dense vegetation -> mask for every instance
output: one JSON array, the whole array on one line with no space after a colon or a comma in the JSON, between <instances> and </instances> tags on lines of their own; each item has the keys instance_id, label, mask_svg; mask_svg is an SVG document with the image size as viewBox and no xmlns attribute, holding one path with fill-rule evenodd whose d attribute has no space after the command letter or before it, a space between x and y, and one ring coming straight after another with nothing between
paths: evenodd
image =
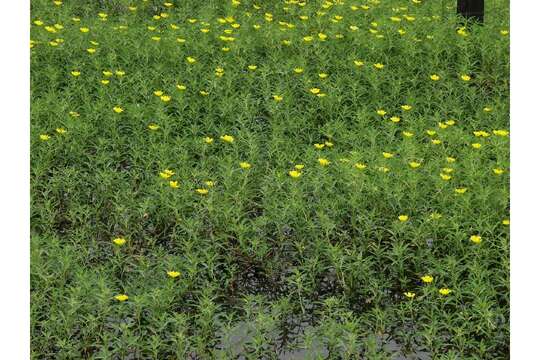
<instances>
[{"instance_id":1,"label":"dense vegetation","mask_svg":"<svg viewBox=\"0 0 540 360\"><path fill-rule=\"evenodd\" d=\"M485 25L468 24L455 15L455 1L400 0L268 1L178 1L71 1L33 0L31 8L31 276L32 356L36 359L270 359L274 358L389 359L398 355L424 359L501 359L509 357L509 44L507 0L487 0Z\"/></svg>"}]
</instances>

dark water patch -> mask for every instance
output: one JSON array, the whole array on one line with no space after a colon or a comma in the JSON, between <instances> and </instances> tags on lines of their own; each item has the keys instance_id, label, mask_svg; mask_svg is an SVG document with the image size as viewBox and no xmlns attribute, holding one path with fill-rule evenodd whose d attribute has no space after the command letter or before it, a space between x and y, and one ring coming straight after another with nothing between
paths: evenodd
<instances>
[{"instance_id":1,"label":"dark water patch","mask_svg":"<svg viewBox=\"0 0 540 360\"><path fill-rule=\"evenodd\" d=\"M314 334L318 330L311 321L299 318L296 324L282 323L283 326L291 325L291 330L295 335L288 338L286 342L282 342L283 332L283 327L271 331L266 335L267 341L263 346L262 353L267 354L273 354L260 357L262 359L278 359L283 360L306 359L328 359L332 356L337 355L341 358L346 358L345 349L329 350L324 337L315 337L309 341L305 341L305 335L309 333ZM215 354L225 355L229 358L239 360L248 359L253 351L252 347L257 335L256 325L251 322L244 321L238 323L228 331L217 334L219 342L215 349ZM394 360L432 360L432 354L416 343L405 345L389 334L375 335L376 352L387 354ZM359 347L357 351L358 355L365 355L364 350Z\"/></svg>"}]
</instances>

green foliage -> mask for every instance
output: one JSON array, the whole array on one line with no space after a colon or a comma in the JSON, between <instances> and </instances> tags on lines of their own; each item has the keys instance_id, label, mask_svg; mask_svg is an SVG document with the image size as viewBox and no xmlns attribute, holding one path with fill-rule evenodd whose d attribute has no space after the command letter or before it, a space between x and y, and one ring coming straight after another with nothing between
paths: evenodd
<instances>
[{"instance_id":1,"label":"green foliage","mask_svg":"<svg viewBox=\"0 0 540 360\"><path fill-rule=\"evenodd\" d=\"M448 359L505 359L509 348L509 228L503 221L509 216L509 72L508 2L500 0L486 1L486 24L465 26L454 14L453 1L336 1L170 1L171 6L159 1L66 1L58 6L48 0L32 1L31 56L31 273L32 357L38 359L103 359L270 358L389 359L397 354ZM432 283L422 283L424 274L434 277ZM127 302L114 299L118 294L127 294ZM115 238L126 239L125 245L114 245ZM300 163L298 178L289 174ZM452 291L445 296L438 291L444 287ZM233 143L219 138L231 134ZM175 279L167 271L181 272Z\"/></svg>"}]
</instances>

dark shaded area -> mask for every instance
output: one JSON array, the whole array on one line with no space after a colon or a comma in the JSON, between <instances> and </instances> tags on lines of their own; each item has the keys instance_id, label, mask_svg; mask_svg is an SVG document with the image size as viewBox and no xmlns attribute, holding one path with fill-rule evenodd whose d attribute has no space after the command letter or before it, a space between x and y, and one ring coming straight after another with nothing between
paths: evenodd
<instances>
[{"instance_id":1,"label":"dark shaded area","mask_svg":"<svg viewBox=\"0 0 540 360\"><path fill-rule=\"evenodd\" d=\"M457 13L461 15L467 19L478 21L480 23L484 23L484 0L458 0L457 5Z\"/></svg>"}]
</instances>

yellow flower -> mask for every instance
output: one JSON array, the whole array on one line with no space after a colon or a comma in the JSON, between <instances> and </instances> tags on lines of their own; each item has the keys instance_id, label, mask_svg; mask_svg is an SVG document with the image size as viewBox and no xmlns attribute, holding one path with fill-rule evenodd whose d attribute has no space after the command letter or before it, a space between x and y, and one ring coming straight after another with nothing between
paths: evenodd
<instances>
[{"instance_id":1,"label":"yellow flower","mask_svg":"<svg viewBox=\"0 0 540 360\"><path fill-rule=\"evenodd\" d=\"M177 84L176 87L179 91L183 91L186 90L187 87L185 85L181 84Z\"/></svg>"},{"instance_id":2,"label":"yellow flower","mask_svg":"<svg viewBox=\"0 0 540 360\"><path fill-rule=\"evenodd\" d=\"M295 170L291 170L290 172L289 170L289 176L291 176L293 178L298 178L303 174L299 171Z\"/></svg>"},{"instance_id":3,"label":"yellow flower","mask_svg":"<svg viewBox=\"0 0 540 360\"><path fill-rule=\"evenodd\" d=\"M306 42L311 42L313 39L313 37L311 36L306 36L302 39Z\"/></svg>"},{"instance_id":4,"label":"yellow flower","mask_svg":"<svg viewBox=\"0 0 540 360\"><path fill-rule=\"evenodd\" d=\"M492 110L492 108L490 107L484 107L483 110L485 112L491 112Z\"/></svg>"},{"instance_id":5,"label":"yellow flower","mask_svg":"<svg viewBox=\"0 0 540 360\"><path fill-rule=\"evenodd\" d=\"M297 164L294 166L296 168L294 169L301 170L305 167L303 164Z\"/></svg>"},{"instance_id":6,"label":"yellow flower","mask_svg":"<svg viewBox=\"0 0 540 360\"><path fill-rule=\"evenodd\" d=\"M80 115L80 114L74 111L70 111L69 114L70 116L75 117L79 117Z\"/></svg>"},{"instance_id":7,"label":"yellow flower","mask_svg":"<svg viewBox=\"0 0 540 360\"><path fill-rule=\"evenodd\" d=\"M208 96L209 94L209 92L202 90L198 92L200 93L199 94L202 96Z\"/></svg>"},{"instance_id":8,"label":"yellow flower","mask_svg":"<svg viewBox=\"0 0 540 360\"><path fill-rule=\"evenodd\" d=\"M427 130L426 133L430 136L434 136L436 133L436 131L432 130Z\"/></svg>"},{"instance_id":9,"label":"yellow flower","mask_svg":"<svg viewBox=\"0 0 540 360\"><path fill-rule=\"evenodd\" d=\"M163 93L161 90L157 90L153 92L154 95L158 97L160 97L164 94Z\"/></svg>"},{"instance_id":10,"label":"yellow flower","mask_svg":"<svg viewBox=\"0 0 540 360\"><path fill-rule=\"evenodd\" d=\"M334 144L332 142L326 141L324 142L326 143L324 143L326 147L333 147Z\"/></svg>"},{"instance_id":11,"label":"yellow flower","mask_svg":"<svg viewBox=\"0 0 540 360\"><path fill-rule=\"evenodd\" d=\"M412 106L408 105L401 105L401 107L404 111L408 111L412 109Z\"/></svg>"},{"instance_id":12,"label":"yellow flower","mask_svg":"<svg viewBox=\"0 0 540 360\"><path fill-rule=\"evenodd\" d=\"M204 138L204 142L207 144L209 144L213 143L214 139L212 137L208 137L208 136Z\"/></svg>"},{"instance_id":13,"label":"yellow flower","mask_svg":"<svg viewBox=\"0 0 540 360\"><path fill-rule=\"evenodd\" d=\"M476 137L488 137L491 135L488 132L484 131L473 131L473 133L475 136Z\"/></svg>"},{"instance_id":14,"label":"yellow flower","mask_svg":"<svg viewBox=\"0 0 540 360\"><path fill-rule=\"evenodd\" d=\"M439 128L444 129L445 129L449 126L447 124L440 122L438 124Z\"/></svg>"},{"instance_id":15,"label":"yellow flower","mask_svg":"<svg viewBox=\"0 0 540 360\"><path fill-rule=\"evenodd\" d=\"M443 172L447 173L451 173L455 170L454 169L446 167L444 169L443 167Z\"/></svg>"},{"instance_id":16,"label":"yellow flower","mask_svg":"<svg viewBox=\"0 0 540 360\"><path fill-rule=\"evenodd\" d=\"M504 170L499 168L494 168L493 171L496 175L500 175L504 173Z\"/></svg>"},{"instance_id":17,"label":"yellow flower","mask_svg":"<svg viewBox=\"0 0 540 360\"><path fill-rule=\"evenodd\" d=\"M255 65L249 65L248 68L249 70L253 71L257 69L257 66Z\"/></svg>"},{"instance_id":18,"label":"yellow flower","mask_svg":"<svg viewBox=\"0 0 540 360\"><path fill-rule=\"evenodd\" d=\"M380 109L376 111L378 115L382 116L386 115L386 111L382 109Z\"/></svg>"},{"instance_id":19,"label":"yellow flower","mask_svg":"<svg viewBox=\"0 0 540 360\"><path fill-rule=\"evenodd\" d=\"M169 185L171 188L175 188L175 189L179 187L178 181L169 181Z\"/></svg>"},{"instance_id":20,"label":"yellow flower","mask_svg":"<svg viewBox=\"0 0 540 360\"><path fill-rule=\"evenodd\" d=\"M431 140L432 144L437 145L441 144L442 142L442 141L438 139L435 139Z\"/></svg>"},{"instance_id":21,"label":"yellow flower","mask_svg":"<svg viewBox=\"0 0 540 360\"><path fill-rule=\"evenodd\" d=\"M406 137L411 137L415 134L414 133L407 131L403 131L402 134Z\"/></svg>"},{"instance_id":22,"label":"yellow flower","mask_svg":"<svg viewBox=\"0 0 540 360\"><path fill-rule=\"evenodd\" d=\"M509 34L509 31L507 30L500 30L500 34L503 36L505 36Z\"/></svg>"},{"instance_id":23,"label":"yellow flower","mask_svg":"<svg viewBox=\"0 0 540 360\"><path fill-rule=\"evenodd\" d=\"M503 221L502 219L502 224L507 226L510 225L510 220L508 219L504 219Z\"/></svg>"},{"instance_id":24,"label":"yellow flower","mask_svg":"<svg viewBox=\"0 0 540 360\"><path fill-rule=\"evenodd\" d=\"M388 159L394 157L394 154L392 153L387 152L383 152L382 154L384 158Z\"/></svg>"},{"instance_id":25,"label":"yellow flower","mask_svg":"<svg viewBox=\"0 0 540 360\"><path fill-rule=\"evenodd\" d=\"M324 73L320 73L318 74L319 78L324 79L328 77L328 74Z\"/></svg>"},{"instance_id":26,"label":"yellow flower","mask_svg":"<svg viewBox=\"0 0 540 360\"><path fill-rule=\"evenodd\" d=\"M75 77L81 76L79 75L82 74L78 71L71 71L71 75Z\"/></svg>"},{"instance_id":27,"label":"yellow flower","mask_svg":"<svg viewBox=\"0 0 540 360\"><path fill-rule=\"evenodd\" d=\"M63 134L67 133L67 130L63 128L56 128L55 130L57 133L62 135Z\"/></svg>"},{"instance_id":28,"label":"yellow flower","mask_svg":"<svg viewBox=\"0 0 540 360\"><path fill-rule=\"evenodd\" d=\"M161 39L161 37L155 36L154 36L150 38L154 41L160 41Z\"/></svg>"},{"instance_id":29,"label":"yellow flower","mask_svg":"<svg viewBox=\"0 0 540 360\"><path fill-rule=\"evenodd\" d=\"M470 241L471 241L476 244L480 244L482 240L481 236L479 235L471 235L470 237Z\"/></svg>"},{"instance_id":30,"label":"yellow flower","mask_svg":"<svg viewBox=\"0 0 540 360\"><path fill-rule=\"evenodd\" d=\"M39 20L35 20L34 23L36 26L42 26L44 24L43 21Z\"/></svg>"},{"instance_id":31,"label":"yellow flower","mask_svg":"<svg viewBox=\"0 0 540 360\"><path fill-rule=\"evenodd\" d=\"M393 122L396 123L400 122L401 119L399 118L401 117L393 116L389 119Z\"/></svg>"},{"instance_id":32,"label":"yellow flower","mask_svg":"<svg viewBox=\"0 0 540 360\"><path fill-rule=\"evenodd\" d=\"M405 222L410 218L406 215L399 215L398 218L400 222Z\"/></svg>"},{"instance_id":33,"label":"yellow flower","mask_svg":"<svg viewBox=\"0 0 540 360\"><path fill-rule=\"evenodd\" d=\"M114 74L110 71L105 70L105 71L102 72L105 77L109 77L113 75Z\"/></svg>"},{"instance_id":34,"label":"yellow flower","mask_svg":"<svg viewBox=\"0 0 540 360\"><path fill-rule=\"evenodd\" d=\"M432 74L431 76L430 74L430 79L434 81L438 81L440 80L440 76L436 74Z\"/></svg>"},{"instance_id":35,"label":"yellow flower","mask_svg":"<svg viewBox=\"0 0 540 360\"><path fill-rule=\"evenodd\" d=\"M122 113L124 111L123 108L122 108L119 106L115 106L113 109L114 112L120 114L118 113Z\"/></svg>"},{"instance_id":36,"label":"yellow flower","mask_svg":"<svg viewBox=\"0 0 540 360\"><path fill-rule=\"evenodd\" d=\"M429 275L425 275L421 277L422 282L425 283L431 283L433 281L433 277Z\"/></svg>"},{"instance_id":37,"label":"yellow flower","mask_svg":"<svg viewBox=\"0 0 540 360\"><path fill-rule=\"evenodd\" d=\"M152 123L148 125L148 127L149 129L154 131L159 129L160 128L159 125L155 124L156 123Z\"/></svg>"},{"instance_id":38,"label":"yellow flower","mask_svg":"<svg viewBox=\"0 0 540 360\"><path fill-rule=\"evenodd\" d=\"M475 149L477 149L481 148L482 145L479 143L474 143L470 145Z\"/></svg>"},{"instance_id":39,"label":"yellow flower","mask_svg":"<svg viewBox=\"0 0 540 360\"><path fill-rule=\"evenodd\" d=\"M379 167L378 170L385 173L389 172L391 170L387 167Z\"/></svg>"},{"instance_id":40,"label":"yellow flower","mask_svg":"<svg viewBox=\"0 0 540 360\"><path fill-rule=\"evenodd\" d=\"M240 162L240 167L243 169L249 169L251 168L251 164L247 162Z\"/></svg>"},{"instance_id":41,"label":"yellow flower","mask_svg":"<svg viewBox=\"0 0 540 360\"><path fill-rule=\"evenodd\" d=\"M412 299L414 298L416 294L413 292L405 292L404 294L407 298Z\"/></svg>"},{"instance_id":42,"label":"yellow flower","mask_svg":"<svg viewBox=\"0 0 540 360\"><path fill-rule=\"evenodd\" d=\"M279 102L283 100L283 96L275 95L273 95L273 99L277 102Z\"/></svg>"},{"instance_id":43,"label":"yellow flower","mask_svg":"<svg viewBox=\"0 0 540 360\"><path fill-rule=\"evenodd\" d=\"M177 38L177 40L176 38L177 42L181 43L185 43L186 41L186 39L182 38Z\"/></svg>"},{"instance_id":44,"label":"yellow flower","mask_svg":"<svg viewBox=\"0 0 540 360\"><path fill-rule=\"evenodd\" d=\"M464 74L459 77L464 81L467 82L471 80L471 77L468 75Z\"/></svg>"},{"instance_id":45,"label":"yellow flower","mask_svg":"<svg viewBox=\"0 0 540 360\"><path fill-rule=\"evenodd\" d=\"M312 94L316 94L320 93L320 89L318 88L311 88L310 91Z\"/></svg>"},{"instance_id":46,"label":"yellow flower","mask_svg":"<svg viewBox=\"0 0 540 360\"><path fill-rule=\"evenodd\" d=\"M409 162L409 166L414 169L420 167L421 163L416 162L412 161L413 162Z\"/></svg>"},{"instance_id":47,"label":"yellow flower","mask_svg":"<svg viewBox=\"0 0 540 360\"><path fill-rule=\"evenodd\" d=\"M188 63L192 64L196 62L196 59L193 57L187 57L186 59Z\"/></svg>"},{"instance_id":48,"label":"yellow flower","mask_svg":"<svg viewBox=\"0 0 540 360\"><path fill-rule=\"evenodd\" d=\"M506 130L493 130L493 134L498 136L502 136L502 137L510 135L508 134L510 133Z\"/></svg>"},{"instance_id":49,"label":"yellow flower","mask_svg":"<svg viewBox=\"0 0 540 360\"><path fill-rule=\"evenodd\" d=\"M42 134L39 136L40 140L44 141L48 141L50 138L50 136L46 134Z\"/></svg>"},{"instance_id":50,"label":"yellow flower","mask_svg":"<svg viewBox=\"0 0 540 360\"><path fill-rule=\"evenodd\" d=\"M125 244L126 243L126 239L122 237L117 238L113 239L113 243L118 246L121 246Z\"/></svg>"},{"instance_id":51,"label":"yellow flower","mask_svg":"<svg viewBox=\"0 0 540 360\"><path fill-rule=\"evenodd\" d=\"M299 74L303 73L304 69L303 71L303 68L302 68L296 67L298 68L294 68L294 72L297 74Z\"/></svg>"},{"instance_id":52,"label":"yellow flower","mask_svg":"<svg viewBox=\"0 0 540 360\"><path fill-rule=\"evenodd\" d=\"M330 163L330 161L324 158L319 158L318 161L321 166L328 166Z\"/></svg>"},{"instance_id":53,"label":"yellow flower","mask_svg":"<svg viewBox=\"0 0 540 360\"><path fill-rule=\"evenodd\" d=\"M100 82L104 85L108 85L110 82L110 81L106 79L102 79Z\"/></svg>"},{"instance_id":54,"label":"yellow flower","mask_svg":"<svg viewBox=\"0 0 540 360\"><path fill-rule=\"evenodd\" d=\"M176 271L168 271L167 274L169 277L174 278L179 277L181 275L180 272Z\"/></svg>"},{"instance_id":55,"label":"yellow flower","mask_svg":"<svg viewBox=\"0 0 540 360\"><path fill-rule=\"evenodd\" d=\"M364 65L364 62L360 60L354 60L354 62L355 66L360 67Z\"/></svg>"},{"instance_id":56,"label":"yellow flower","mask_svg":"<svg viewBox=\"0 0 540 360\"><path fill-rule=\"evenodd\" d=\"M317 150L318 148L319 150L324 148L325 146L325 144L321 144L318 143L314 144L314 146Z\"/></svg>"},{"instance_id":57,"label":"yellow flower","mask_svg":"<svg viewBox=\"0 0 540 360\"><path fill-rule=\"evenodd\" d=\"M450 295L449 294L453 291L447 288L440 288L439 291L440 294L444 296Z\"/></svg>"},{"instance_id":58,"label":"yellow flower","mask_svg":"<svg viewBox=\"0 0 540 360\"><path fill-rule=\"evenodd\" d=\"M367 165L366 165L362 163L355 163L355 165L354 165L356 169L361 170L365 169L366 167L367 169Z\"/></svg>"},{"instance_id":59,"label":"yellow flower","mask_svg":"<svg viewBox=\"0 0 540 360\"><path fill-rule=\"evenodd\" d=\"M96 49L94 48L88 48L87 51L88 53L92 54L96 52Z\"/></svg>"},{"instance_id":60,"label":"yellow flower","mask_svg":"<svg viewBox=\"0 0 540 360\"><path fill-rule=\"evenodd\" d=\"M443 217L442 216L442 215L436 212L435 212L431 214L430 213L430 217L435 220L437 220Z\"/></svg>"},{"instance_id":61,"label":"yellow flower","mask_svg":"<svg viewBox=\"0 0 540 360\"><path fill-rule=\"evenodd\" d=\"M221 77L224 75L224 69L220 67L219 67L215 69L215 72L216 76Z\"/></svg>"},{"instance_id":62,"label":"yellow flower","mask_svg":"<svg viewBox=\"0 0 540 360\"><path fill-rule=\"evenodd\" d=\"M158 175L164 179L167 179L171 177L171 176L175 174L174 171L170 170L171 169L166 169Z\"/></svg>"},{"instance_id":63,"label":"yellow flower","mask_svg":"<svg viewBox=\"0 0 540 360\"><path fill-rule=\"evenodd\" d=\"M442 180L447 181L451 179L452 178L451 176L446 174L440 173L440 176Z\"/></svg>"},{"instance_id":64,"label":"yellow flower","mask_svg":"<svg viewBox=\"0 0 540 360\"><path fill-rule=\"evenodd\" d=\"M381 63L375 63L373 66L377 69L383 69L385 65Z\"/></svg>"},{"instance_id":65,"label":"yellow flower","mask_svg":"<svg viewBox=\"0 0 540 360\"><path fill-rule=\"evenodd\" d=\"M208 180L204 182L207 187L213 187L215 185L214 181L212 181Z\"/></svg>"},{"instance_id":66,"label":"yellow flower","mask_svg":"<svg viewBox=\"0 0 540 360\"><path fill-rule=\"evenodd\" d=\"M129 297L127 295L123 294L119 294L114 297L117 301L122 302L128 300Z\"/></svg>"},{"instance_id":67,"label":"yellow flower","mask_svg":"<svg viewBox=\"0 0 540 360\"><path fill-rule=\"evenodd\" d=\"M455 158L451 157L446 157L446 161L450 163L454 163L456 160Z\"/></svg>"},{"instance_id":68,"label":"yellow flower","mask_svg":"<svg viewBox=\"0 0 540 360\"><path fill-rule=\"evenodd\" d=\"M233 143L234 141L234 137L230 135L223 135L219 137L221 138L220 139L225 142L229 143Z\"/></svg>"},{"instance_id":69,"label":"yellow flower","mask_svg":"<svg viewBox=\"0 0 540 360\"><path fill-rule=\"evenodd\" d=\"M164 102L169 102L171 99L171 97L166 95L164 95L159 98Z\"/></svg>"},{"instance_id":70,"label":"yellow flower","mask_svg":"<svg viewBox=\"0 0 540 360\"><path fill-rule=\"evenodd\" d=\"M115 73L116 76L121 77L125 75L125 71L120 70L116 70Z\"/></svg>"},{"instance_id":71,"label":"yellow flower","mask_svg":"<svg viewBox=\"0 0 540 360\"><path fill-rule=\"evenodd\" d=\"M201 195L207 195L209 191L207 190L209 189L205 189L199 188L200 189L196 189L196 192Z\"/></svg>"},{"instance_id":72,"label":"yellow flower","mask_svg":"<svg viewBox=\"0 0 540 360\"><path fill-rule=\"evenodd\" d=\"M453 191L455 191L455 193L460 194L464 194L467 190L467 188L457 188Z\"/></svg>"}]
</instances>

